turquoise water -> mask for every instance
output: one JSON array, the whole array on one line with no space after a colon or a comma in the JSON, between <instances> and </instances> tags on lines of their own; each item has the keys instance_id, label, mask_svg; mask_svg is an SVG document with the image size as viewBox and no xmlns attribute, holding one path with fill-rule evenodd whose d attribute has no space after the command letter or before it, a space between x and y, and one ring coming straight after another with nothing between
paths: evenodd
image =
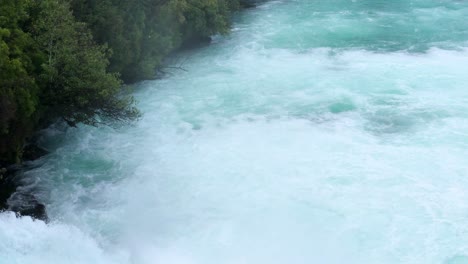
<instances>
[{"instance_id":1,"label":"turquoise water","mask_svg":"<svg viewBox=\"0 0 468 264\"><path fill-rule=\"evenodd\" d=\"M53 153L37 163L38 167L25 173L25 186L19 192L33 191L47 206L51 222L47 224L27 218L17 219L10 213L0 214L0 263L125 263L146 264L361 263L432 263L457 264L468 262L468 2L451 0L373 0L304 0L270 2L235 16L232 35L218 36L209 47L179 54L170 62L187 70L175 70L163 79L138 84L135 95L145 116L137 123L129 127L64 129L56 126L43 132L41 143Z\"/></svg>"}]
</instances>

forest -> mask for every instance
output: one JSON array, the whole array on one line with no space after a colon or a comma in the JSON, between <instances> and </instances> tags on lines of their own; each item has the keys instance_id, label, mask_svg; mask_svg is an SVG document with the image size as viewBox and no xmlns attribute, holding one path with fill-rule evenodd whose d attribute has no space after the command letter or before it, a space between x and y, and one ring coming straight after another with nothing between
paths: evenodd
<instances>
[{"instance_id":1,"label":"forest","mask_svg":"<svg viewBox=\"0 0 468 264\"><path fill-rule=\"evenodd\" d=\"M0 164L21 163L24 145L34 132L55 122L64 122L72 127L80 124L99 125L111 122L129 122L139 118L140 114L126 85L145 79L154 78L156 71L170 53L180 48L207 41L213 34L228 34L230 26L230 15L241 7L250 4L236 0L127 0L1 0L0 9Z\"/></svg>"}]
</instances>

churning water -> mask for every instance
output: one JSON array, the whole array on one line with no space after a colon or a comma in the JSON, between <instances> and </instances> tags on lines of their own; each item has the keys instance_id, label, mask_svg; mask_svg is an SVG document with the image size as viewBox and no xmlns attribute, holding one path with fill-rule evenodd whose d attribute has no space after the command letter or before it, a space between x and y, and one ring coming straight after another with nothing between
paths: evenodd
<instances>
[{"instance_id":1,"label":"churning water","mask_svg":"<svg viewBox=\"0 0 468 264\"><path fill-rule=\"evenodd\" d=\"M369 263L432 263L455 264L468 263L468 0L286 0L272 1L237 15L231 36L217 37L211 46L177 55L171 62L187 71L174 69L165 79L138 84L136 95L144 118L132 126L112 129L83 127L66 131L54 128L45 131L40 142L53 153L36 164L40 166L25 173L25 186L21 191L33 191L47 206L51 222L47 224L27 218L18 219L8 213L0 214L0 263L242 264Z\"/></svg>"}]
</instances>

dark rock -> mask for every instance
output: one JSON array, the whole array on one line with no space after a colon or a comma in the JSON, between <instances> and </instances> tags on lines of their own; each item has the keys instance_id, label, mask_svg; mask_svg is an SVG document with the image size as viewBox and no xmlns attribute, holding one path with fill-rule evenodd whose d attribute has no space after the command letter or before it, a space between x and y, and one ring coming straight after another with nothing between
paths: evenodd
<instances>
[{"instance_id":1,"label":"dark rock","mask_svg":"<svg viewBox=\"0 0 468 264\"><path fill-rule=\"evenodd\" d=\"M7 168L0 168L0 211L10 211L14 212L19 216L29 216L33 218L47 222L48 219L45 205L39 202L37 198L32 194L28 192L20 192L21 183L16 178L21 175L20 166L11 166Z\"/></svg>"},{"instance_id":2,"label":"dark rock","mask_svg":"<svg viewBox=\"0 0 468 264\"><path fill-rule=\"evenodd\" d=\"M22 156L24 161L32 161L40 158L48 154L49 152L46 150L42 148L41 148L35 144L30 144L26 146L25 146L23 150L23 156Z\"/></svg>"},{"instance_id":3,"label":"dark rock","mask_svg":"<svg viewBox=\"0 0 468 264\"><path fill-rule=\"evenodd\" d=\"M19 210L12 210L12 211L17 213L17 215L22 216L29 216L33 218L34 219L41 220L48 223L48 219L45 205L42 204L36 201L37 203L33 205L28 207L22 208Z\"/></svg>"},{"instance_id":4,"label":"dark rock","mask_svg":"<svg viewBox=\"0 0 468 264\"><path fill-rule=\"evenodd\" d=\"M265 2L265 0L241 0L240 2L240 6L243 8L253 8L257 7L260 3Z\"/></svg>"},{"instance_id":5,"label":"dark rock","mask_svg":"<svg viewBox=\"0 0 468 264\"><path fill-rule=\"evenodd\" d=\"M240 3L241 7L244 8L252 8L256 7L256 4L253 3L249 1L243 1L241 2Z\"/></svg>"},{"instance_id":6,"label":"dark rock","mask_svg":"<svg viewBox=\"0 0 468 264\"><path fill-rule=\"evenodd\" d=\"M206 46L210 44L212 40L211 37L203 36L193 36L193 37L186 39L183 43L180 49L181 50L189 50Z\"/></svg>"},{"instance_id":7,"label":"dark rock","mask_svg":"<svg viewBox=\"0 0 468 264\"><path fill-rule=\"evenodd\" d=\"M0 211L5 210L7 210L9 206L8 206L7 202L9 198L16 190L16 185L14 181L13 180L14 172L13 170L9 170L5 168L1 168L0 171Z\"/></svg>"},{"instance_id":8,"label":"dark rock","mask_svg":"<svg viewBox=\"0 0 468 264\"><path fill-rule=\"evenodd\" d=\"M30 193L23 193L20 191L16 191L8 200L8 206L9 204L8 210L15 212L19 216L29 216L35 219L41 220L47 222L48 220L46 209L45 205L41 203L37 200L36 196Z\"/></svg>"}]
</instances>

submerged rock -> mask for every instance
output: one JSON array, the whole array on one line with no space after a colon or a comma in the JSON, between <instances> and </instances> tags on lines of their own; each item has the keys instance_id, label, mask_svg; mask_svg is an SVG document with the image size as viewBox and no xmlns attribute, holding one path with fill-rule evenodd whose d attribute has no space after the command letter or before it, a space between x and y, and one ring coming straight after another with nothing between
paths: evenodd
<instances>
[{"instance_id":1,"label":"submerged rock","mask_svg":"<svg viewBox=\"0 0 468 264\"><path fill-rule=\"evenodd\" d=\"M0 211L7 210L8 208L7 201L10 197L15 191L16 189L16 185L13 180L14 172L12 169L8 169L4 167L0 169Z\"/></svg>"},{"instance_id":2,"label":"submerged rock","mask_svg":"<svg viewBox=\"0 0 468 264\"><path fill-rule=\"evenodd\" d=\"M4 163L0 163L0 211L12 211L18 216L29 216L35 219L46 221L48 221L45 205L40 202L34 194L35 187L26 187L27 183L22 180L23 175L22 172L35 165L31 162L40 158L48 154L49 152L34 143L30 143L23 148L22 160L27 162L26 163L13 165Z\"/></svg>"},{"instance_id":3,"label":"submerged rock","mask_svg":"<svg viewBox=\"0 0 468 264\"><path fill-rule=\"evenodd\" d=\"M253 8L255 7L262 2L265 2L265 0L241 0L240 2L240 6L243 8Z\"/></svg>"},{"instance_id":4,"label":"submerged rock","mask_svg":"<svg viewBox=\"0 0 468 264\"><path fill-rule=\"evenodd\" d=\"M36 160L48 154L49 152L46 150L40 147L35 144L30 144L26 146L25 146L23 150L23 156L22 156L24 161L31 161Z\"/></svg>"},{"instance_id":5,"label":"submerged rock","mask_svg":"<svg viewBox=\"0 0 468 264\"><path fill-rule=\"evenodd\" d=\"M33 218L34 219L42 220L43 221L48 222L48 218L45 205L41 203L37 200L35 196L31 195L27 199L23 199L22 204L10 206L8 211L12 211L14 212L19 216L29 216Z\"/></svg>"},{"instance_id":6,"label":"submerged rock","mask_svg":"<svg viewBox=\"0 0 468 264\"><path fill-rule=\"evenodd\" d=\"M20 167L16 165L5 168L0 168L0 211L10 211L14 212L19 216L29 216L33 218L47 222L48 219L45 205L38 201L38 200L34 195L30 193L18 192L18 189L21 185L17 178L20 171Z\"/></svg>"}]
</instances>

